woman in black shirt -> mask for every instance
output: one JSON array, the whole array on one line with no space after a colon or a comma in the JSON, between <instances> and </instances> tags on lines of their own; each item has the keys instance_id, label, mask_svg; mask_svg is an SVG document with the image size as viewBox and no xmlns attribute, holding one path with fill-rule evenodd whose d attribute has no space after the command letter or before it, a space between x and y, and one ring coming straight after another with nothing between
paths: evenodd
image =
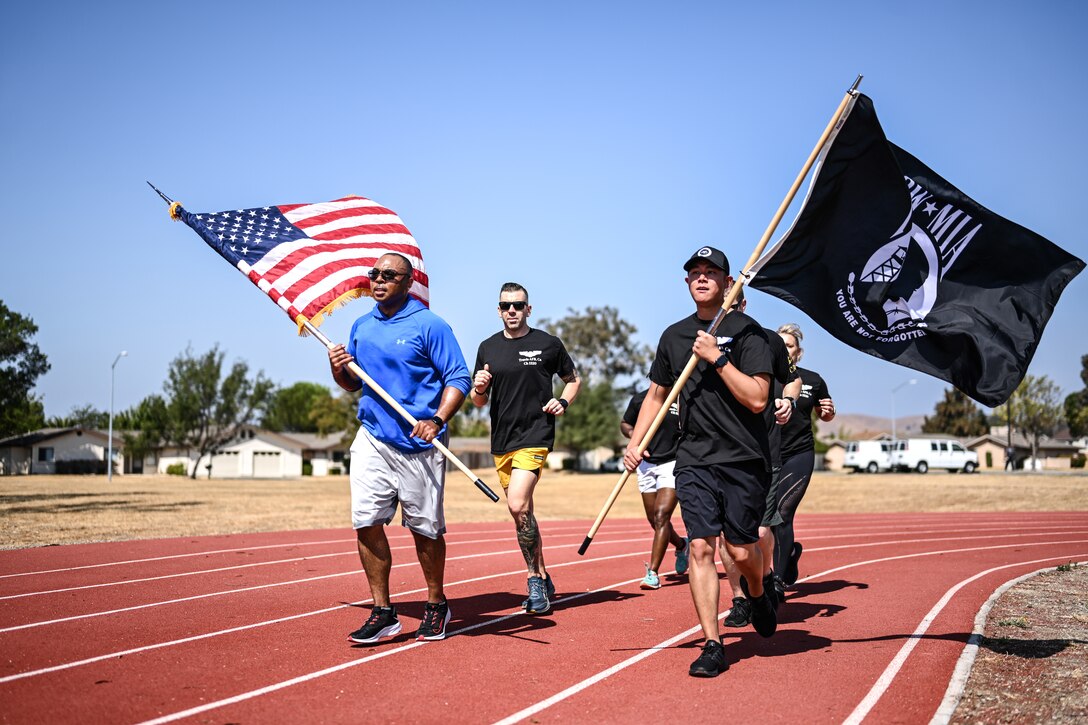
<instances>
[{"instance_id":1,"label":"woman in black shirt","mask_svg":"<svg viewBox=\"0 0 1088 725\"><path fill-rule=\"evenodd\" d=\"M775 541L774 572L780 572L785 585L793 585L798 577L798 562L803 546L794 540L793 519L810 481L815 461L814 438L811 417L813 410L825 423L835 417L835 407L824 381L818 373L798 366L804 351L801 347L803 335L798 325L791 323L778 327L778 333L785 343L803 385L797 401L796 409L787 424L783 426L781 448L782 464L778 492L778 509L783 522L774 528Z\"/></svg>"}]
</instances>

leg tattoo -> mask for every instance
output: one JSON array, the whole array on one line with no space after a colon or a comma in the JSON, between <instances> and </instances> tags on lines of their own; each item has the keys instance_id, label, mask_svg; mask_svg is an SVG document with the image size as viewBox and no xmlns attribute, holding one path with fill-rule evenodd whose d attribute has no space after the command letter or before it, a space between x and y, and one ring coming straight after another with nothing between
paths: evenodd
<instances>
[{"instance_id":1,"label":"leg tattoo","mask_svg":"<svg viewBox=\"0 0 1088 725\"><path fill-rule=\"evenodd\" d=\"M528 567L530 574L539 575L537 563L539 556L540 545L541 541L537 521L531 511L526 511L517 524L517 536L518 542Z\"/></svg>"}]
</instances>

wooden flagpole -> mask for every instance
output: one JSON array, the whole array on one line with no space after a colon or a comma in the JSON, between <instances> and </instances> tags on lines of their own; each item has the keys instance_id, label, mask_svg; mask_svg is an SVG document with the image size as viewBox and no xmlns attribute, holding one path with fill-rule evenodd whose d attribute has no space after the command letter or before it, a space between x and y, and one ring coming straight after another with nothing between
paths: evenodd
<instances>
[{"instance_id":1,"label":"wooden flagpole","mask_svg":"<svg viewBox=\"0 0 1088 725\"><path fill-rule=\"evenodd\" d=\"M371 388L403 418L414 427L418 421L399 402L392 397L378 384L353 360L347 367L367 385ZM454 454L436 438L430 442L487 496L494 502L499 502L499 497L485 483ZM309 321L303 321L303 327L329 350L336 346Z\"/></svg>"},{"instance_id":2,"label":"wooden flagpole","mask_svg":"<svg viewBox=\"0 0 1088 725\"><path fill-rule=\"evenodd\" d=\"M707 334L714 334L722 319L736 300L749 274L748 270L757 262L812 166L835 129L848 105L853 98L862 79L860 74L844 97L771 221L733 286L728 292L721 308L708 327ZM699 358L693 354L639 444L638 451L639 456L645 451L680 392L697 365ZM625 470L615 485L577 552L583 556L632 472Z\"/></svg>"}]
</instances>

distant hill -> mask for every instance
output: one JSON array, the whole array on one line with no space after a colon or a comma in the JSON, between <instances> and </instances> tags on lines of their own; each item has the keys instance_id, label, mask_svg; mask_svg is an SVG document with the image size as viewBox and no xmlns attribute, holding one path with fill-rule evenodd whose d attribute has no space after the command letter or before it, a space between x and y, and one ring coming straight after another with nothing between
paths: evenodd
<instances>
[{"instance_id":1,"label":"distant hill","mask_svg":"<svg viewBox=\"0 0 1088 725\"><path fill-rule=\"evenodd\" d=\"M847 414L837 414L833 421L829 422L818 421L817 426L818 435L823 440L828 440L833 433L836 439L865 439L874 437L882 433L892 434L892 423L890 418L863 414ZM921 427L924 419L923 415L896 417L896 436L900 438L921 433Z\"/></svg>"}]
</instances>

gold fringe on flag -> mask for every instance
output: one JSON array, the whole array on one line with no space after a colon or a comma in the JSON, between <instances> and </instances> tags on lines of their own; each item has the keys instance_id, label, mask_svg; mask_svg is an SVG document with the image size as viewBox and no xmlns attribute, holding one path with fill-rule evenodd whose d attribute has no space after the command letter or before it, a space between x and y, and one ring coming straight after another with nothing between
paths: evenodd
<instances>
[{"instance_id":1,"label":"gold fringe on flag","mask_svg":"<svg viewBox=\"0 0 1088 725\"><path fill-rule=\"evenodd\" d=\"M171 217L174 221L178 221L180 217L178 210L183 206L179 201L174 201L170 203L169 209L169 213Z\"/></svg>"},{"instance_id":2,"label":"gold fringe on flag","mask_svg":"<svg viewBox=\"0 0 1088 725\"><path fill-rule=\"evenodd\" d=\"M315 327L319 327L324 321L326 317L330 315L337 309L360 297L367 296L371 296L370 291L366 289L356 288L344 293L334 300L325 306L308 320ZM307 320L303 315L299 315L296 319L299 336L307 336L309 335L304 326Z\"/></svg>"}]
</instances>

